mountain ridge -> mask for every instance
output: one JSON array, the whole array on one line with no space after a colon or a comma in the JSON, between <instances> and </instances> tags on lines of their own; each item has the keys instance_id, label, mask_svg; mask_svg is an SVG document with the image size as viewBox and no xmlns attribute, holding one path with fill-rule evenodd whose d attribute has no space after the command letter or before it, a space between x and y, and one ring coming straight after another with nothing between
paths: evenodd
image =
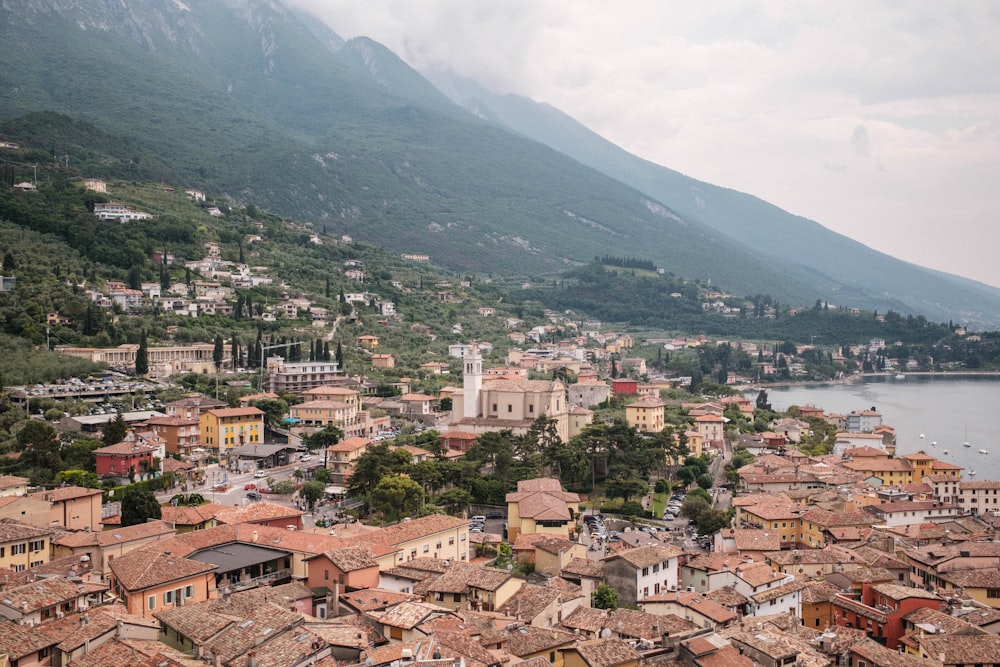
<instances>
[{"instance_id":1,"label":"mountain ridge","mask_svg":"<svg viewBox=\"0 0 1000 667\"><path fill-rule=\"evenodd\" d=\"M922 313L941 319L939 302L949 304L956 320L979 322L1000 311L1000 291L933 276L949 300L931 298L926 305L895 291L837 279L836 275L761 252L685 210L691 197L663 191L663 197L604 173L601 169L491 118L487 102L475 114L462 109L386 48L364 37L343 41L333 29L315 25L279 3L256 0L195 1L160 5L96 0L85 8L69 0L9 0L0 7L0 64L0 106L7 117L46 109L66 113L154 150L185 183L322 225L396 252L424 252L454 270L549 275L607 253L646 257L675 274L709 281L737 294L769 293L787 302L809 304L817 298L847 305Z\"/></svg>"}]
</instances>

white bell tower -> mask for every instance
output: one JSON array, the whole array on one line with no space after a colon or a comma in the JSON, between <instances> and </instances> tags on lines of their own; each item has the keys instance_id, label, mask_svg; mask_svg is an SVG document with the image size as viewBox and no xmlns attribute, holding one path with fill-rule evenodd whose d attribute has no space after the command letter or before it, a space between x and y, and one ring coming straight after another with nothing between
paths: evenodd
<instances>
[{"instance_id":1,"label":"white bell tower","mask_svg":"<svg viewBox=\"0 0 1000 667\"><path fill-rule=\"evenodd\" d=\"M464 360L463 387L463 418L474 418L479 416L479 404L483 381L483 364L478 345L470 345Z\"/></svg>"}]
</instances>

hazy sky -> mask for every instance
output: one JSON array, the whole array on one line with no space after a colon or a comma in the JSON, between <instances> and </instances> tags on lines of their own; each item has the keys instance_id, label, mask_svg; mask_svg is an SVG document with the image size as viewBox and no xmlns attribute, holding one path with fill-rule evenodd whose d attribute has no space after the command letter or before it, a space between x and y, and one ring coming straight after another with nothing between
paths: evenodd
<instances>
[{"instance_id":1,"label":"hazy sky","mask_svg":"<svg viewBox=\"0 0 1000 667\"><path fill-rule=\"evenodd\" d=\"M991 0L851 1L675 2L671 1L511 0L488 2L462 0L290 0L322 17L341 37L367 36L385 45L416 69L447 68L498 91L518 94L553 105L630 152L699 179L750 193L897 257L1000 286L1000 3Z\"/></svg>"}]
</instances>

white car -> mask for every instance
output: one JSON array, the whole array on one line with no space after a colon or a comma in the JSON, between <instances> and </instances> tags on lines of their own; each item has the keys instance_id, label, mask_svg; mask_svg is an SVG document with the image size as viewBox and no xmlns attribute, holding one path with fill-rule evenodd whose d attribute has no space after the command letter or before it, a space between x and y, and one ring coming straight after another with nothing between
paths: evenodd
<instances>
[{"instance_id":1,"label":"white car","mask_svg":"<svg viewBox=\"0 0 1000 667\"><path fill-rule=\"evenodd\" d=\"M302 462L307 462L313 459L311 455L302 455L299 460Z\"/></svg>"},{"instance_id":2,"label":"white car","mask_svg":"<svg viewBox=\"0 0 1000 667\"><path fill-rule=\"evenodd\" d=\"M267 477L267 472L264 470L258 470L254 472L254 477L257 478L263 478Z\"/></svg>"}]
</instances>

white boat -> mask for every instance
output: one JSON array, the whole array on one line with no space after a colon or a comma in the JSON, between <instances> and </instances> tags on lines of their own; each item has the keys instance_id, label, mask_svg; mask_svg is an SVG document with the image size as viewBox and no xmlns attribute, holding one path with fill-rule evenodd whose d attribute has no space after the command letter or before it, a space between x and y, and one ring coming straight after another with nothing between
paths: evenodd
<instances>
[{"instance_id":1,"label":"white boat","mask_svg":"<svg viewBox=\"0 0 1000 667\"><path fill-rule=\"evenodd\" d=\"M968 472L969 477L970 476L974 476L978 473L973 469Z\"/></svg>"},{"instance_id":2,"label":"white boat","mask_svg":"<svg viewBox=\"0 0 1000 667\"><path fill-rule=\"evenodd\" d=\"M932 446L936 446L937 445L937 441L936 440L931 442Z\"/></svg>"},{"instance_id":3,"label":"white boat","mask_svg":"<svg viewBox=\"0 0 1000 667\"><path fill-rule=\"evenodd\" d=\"M967 441L964 441L963 444L964 447L971 447L971 443Z\"/></svg>"},{"instance_id":4,"label":"white boat","mask_svg":"<svg viewBox=\"0 0 1000 667\"><path fill-rule=\"evenodd\" d=\"M945 455L951 454L950 453L948 449L944 449L942 453Z\"/></svg>"},{"instance_id":5,"label":"white boat","mask_svg":"<svg viewBox=\"0 0 1000 667\"><path fill-rule=\"evenodd\" d=\"M980 449L977 451L981 454L985 454L983 455L990 453L986 450L984 449Z\"/></svg>"},{"instance_id":6,"label":"white boat","mask_svg":"<svg viewBox=\"0 0 1000 667\"><path fill-rule=\"evenodd\" d=\"M897 373L895 376L896 379L905 379L905 374L901 373Z\"/></svg>"}]
</instances>

